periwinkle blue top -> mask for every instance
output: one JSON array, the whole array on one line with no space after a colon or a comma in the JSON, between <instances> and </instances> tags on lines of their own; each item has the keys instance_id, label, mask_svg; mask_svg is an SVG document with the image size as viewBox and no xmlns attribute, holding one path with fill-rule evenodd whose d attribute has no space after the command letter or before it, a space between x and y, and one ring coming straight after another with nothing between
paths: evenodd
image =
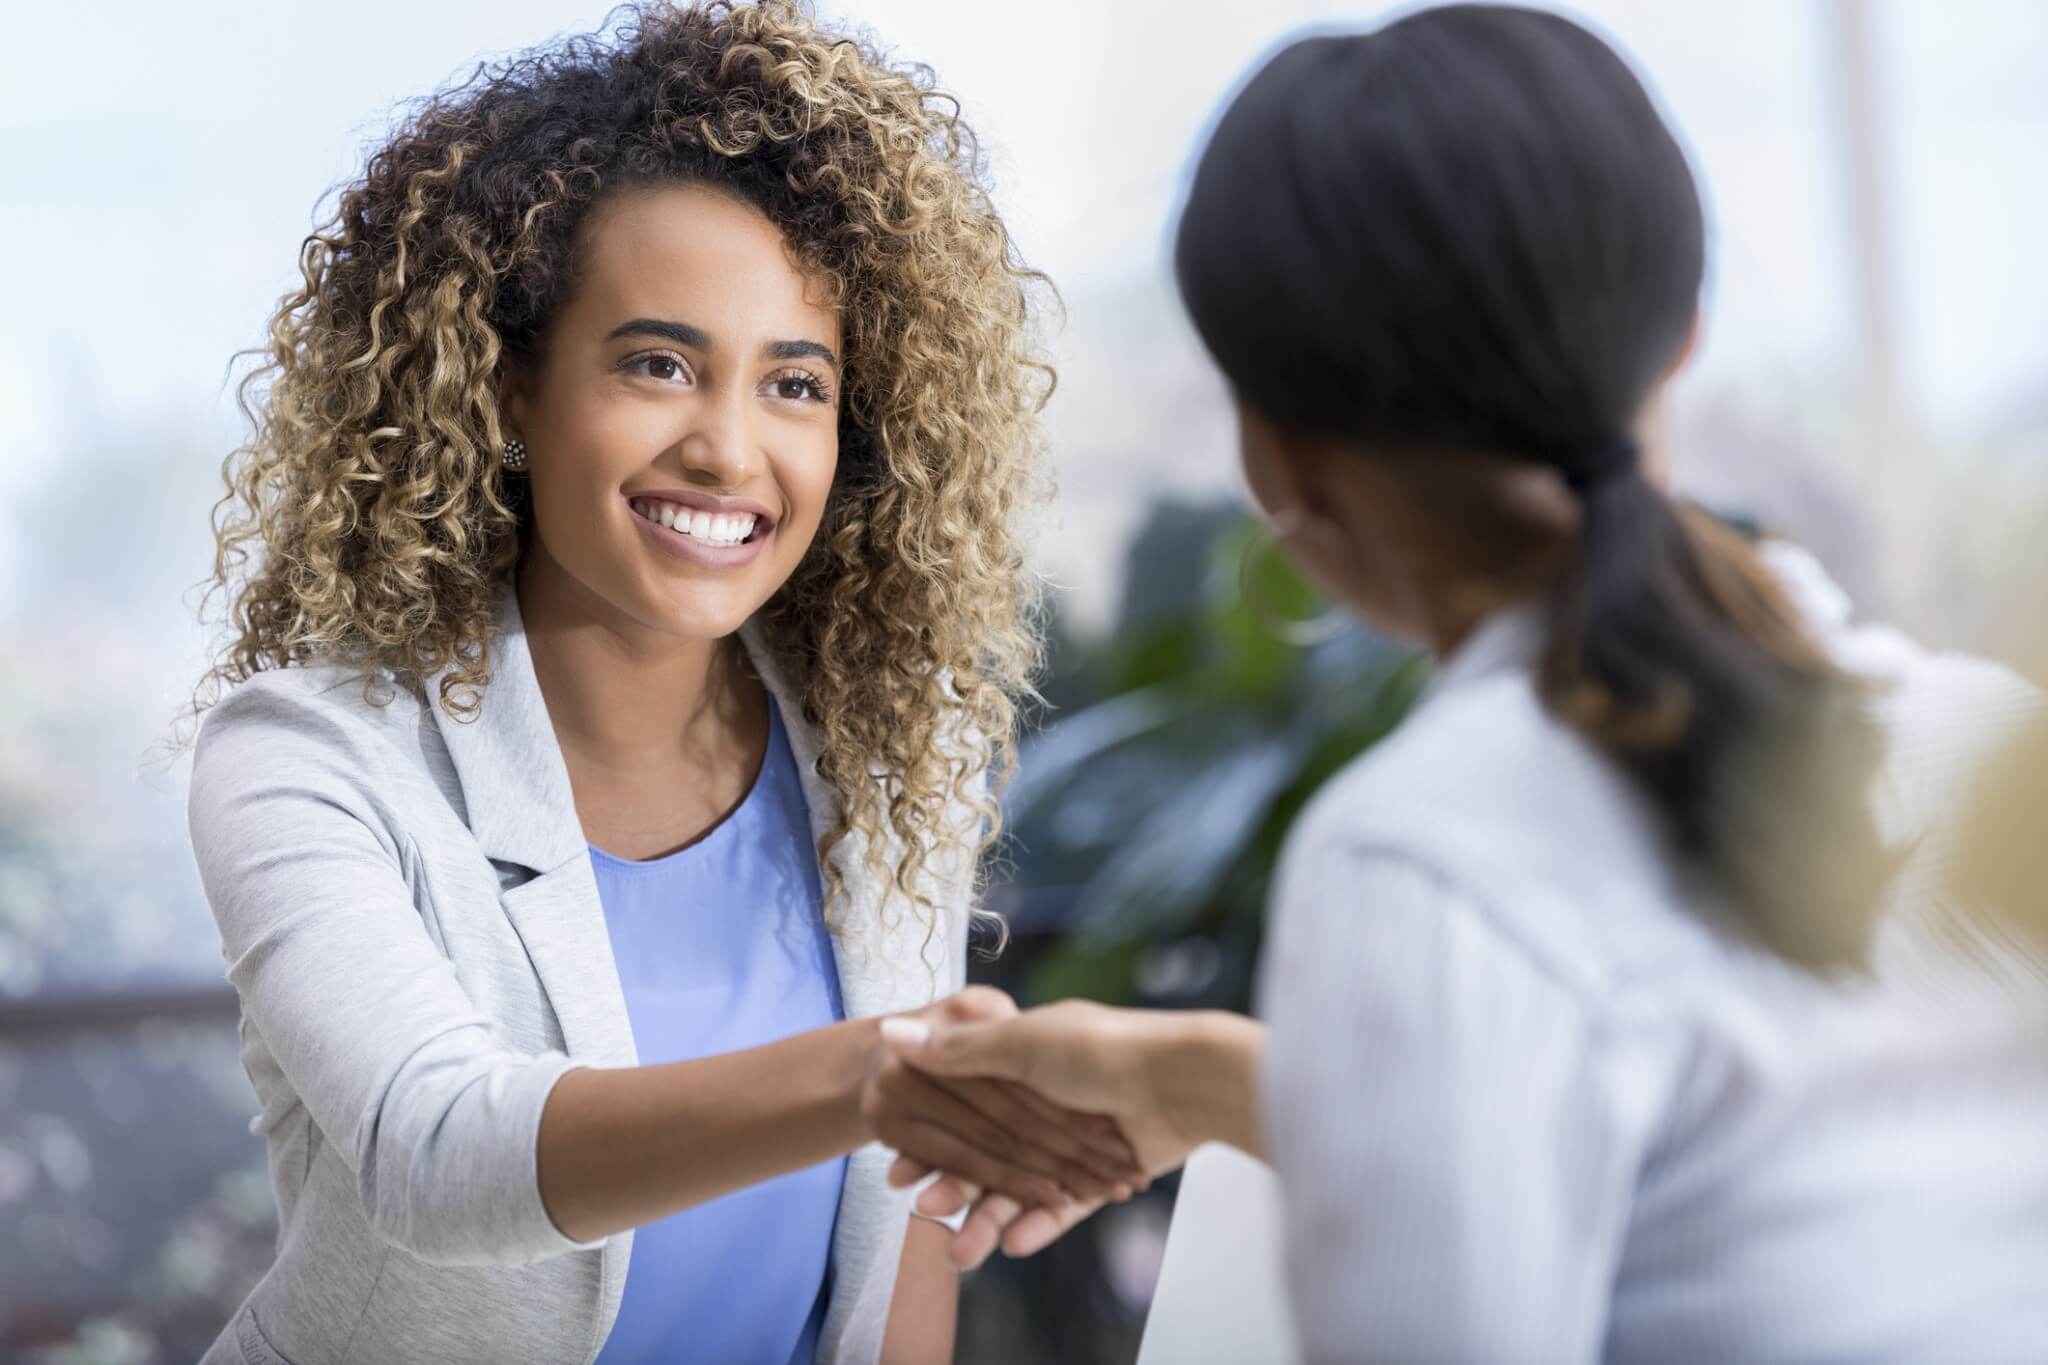
<instances>
[{"instance_id":1,"label":"periwinkle blue top","mask_svg":"<svg viewBox=\"0 0 2048 1365\"><path fill-rule=\"evenodd\" d=\"M844 1017L831 940L823 924L821 886L808 811L780 715L771 699L769 744L762 770L739 808L695 844L658 859L629 862L592 846L590 852L641 1064L658 1064L750 1048L836 1022ZM844 1157L741 1190L636 1229L620 1311L596 1365L683 1361L812 1362L827 1298L829 1249L845 1170Z\"/></svg>"}]
</instances>

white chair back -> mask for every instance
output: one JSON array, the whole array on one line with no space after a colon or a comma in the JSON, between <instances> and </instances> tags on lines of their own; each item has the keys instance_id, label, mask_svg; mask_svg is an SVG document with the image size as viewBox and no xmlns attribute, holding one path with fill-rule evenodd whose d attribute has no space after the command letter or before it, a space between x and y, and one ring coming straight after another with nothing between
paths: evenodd
<instances>
[{"instance_id":1,"label":"white chair back","mask_svg":"<svg viewBox=\"0 0 2048 1365\"><path fill-rule=\"evenodd\" d=\"M1299 1365L1300 1355L1284 1288L1278 1181L1271 1168L1234 1148L1213 1142L1196 1149L1185 1167L1157 1286L1137 1358L1137 1365Z\"/></svg>"}]
</instances>

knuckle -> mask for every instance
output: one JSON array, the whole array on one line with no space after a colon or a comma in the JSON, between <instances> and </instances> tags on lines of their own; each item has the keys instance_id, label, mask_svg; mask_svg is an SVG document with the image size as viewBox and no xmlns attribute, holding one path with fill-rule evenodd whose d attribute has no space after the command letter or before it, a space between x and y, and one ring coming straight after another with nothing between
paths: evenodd
<instances>
[{"instance_id":1,"label":"knuckle","mask_svg":"<svg viewBox=\"0 0 2048 1365\"><path fill-rule=\"evenodd\" d=\"M982 1020L1006 1017L1017 1012L1015 1004L1005 992L991 986L976 985L966 987L944 1003L949 1018L965 1021Z\"/></svg>"}]
</instances>

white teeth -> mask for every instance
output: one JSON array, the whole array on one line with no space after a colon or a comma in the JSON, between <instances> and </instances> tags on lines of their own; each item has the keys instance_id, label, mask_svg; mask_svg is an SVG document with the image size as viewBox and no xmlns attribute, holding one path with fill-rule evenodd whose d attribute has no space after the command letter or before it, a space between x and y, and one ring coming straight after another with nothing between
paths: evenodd
<instances>
[{"instance_id":1,"label":"white teeth","mask_svg":"<svg viewBox=\"0 0 2048 1365\"><path fill-rule=\"evenodd\" d=\"M673 530L710 544L732 546L745 542L755 529L759 518L751 514L712 514L657 500L637 499L631 504L641 515Z\"/></svg>"}]
</instances>

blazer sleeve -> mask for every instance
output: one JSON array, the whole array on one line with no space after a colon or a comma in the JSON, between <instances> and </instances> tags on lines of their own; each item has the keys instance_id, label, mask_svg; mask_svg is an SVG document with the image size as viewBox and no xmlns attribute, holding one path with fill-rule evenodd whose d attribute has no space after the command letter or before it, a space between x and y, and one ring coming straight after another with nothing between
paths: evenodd
<instances>
[{"instance_id":1,"label":"blazer sleeve","mask_svg":"<svg viewBox=\"0 0 2048 1365\"><path fill-rule=\"evenodd\" d=\"M187 815L200 877L221 934L228 979L239 993L245 1027L255 1030L320 1130L355 1173L369 1223L387 1241L428 1262L449 1265L522 1264L603 1244L571 1240L554 1225L539 1197L536 1148L541 1112L554 1082L574 1063L560 1050L531 1055L505 1046L428 933L402 875L405 835L380 813L384 742L359 718L298 684L260 675L235 688L206 715L196 743Z\"/></svg>"},{"instance_id":2,"label":"blazer sleeve","mask_svg":"<svg viewBox=\"0 0 2048 1365\"><path fill-rule=\"evenodd\" d=\"M1331 848L1297 865L1276 887L1273 940L1260 975L1261 1009L1272 1031L1261 1087L1264 1129L1283 1192L1287 1280L1306 1361L1592 1362L1602 1351L1610 1288L1630 1216L1636 1176L1664 1113L1673 1059L1668 1037L1623 1029L1533 961L1470 898L1428 866L1391 851Z\"/></svg>"}]
</instances>

